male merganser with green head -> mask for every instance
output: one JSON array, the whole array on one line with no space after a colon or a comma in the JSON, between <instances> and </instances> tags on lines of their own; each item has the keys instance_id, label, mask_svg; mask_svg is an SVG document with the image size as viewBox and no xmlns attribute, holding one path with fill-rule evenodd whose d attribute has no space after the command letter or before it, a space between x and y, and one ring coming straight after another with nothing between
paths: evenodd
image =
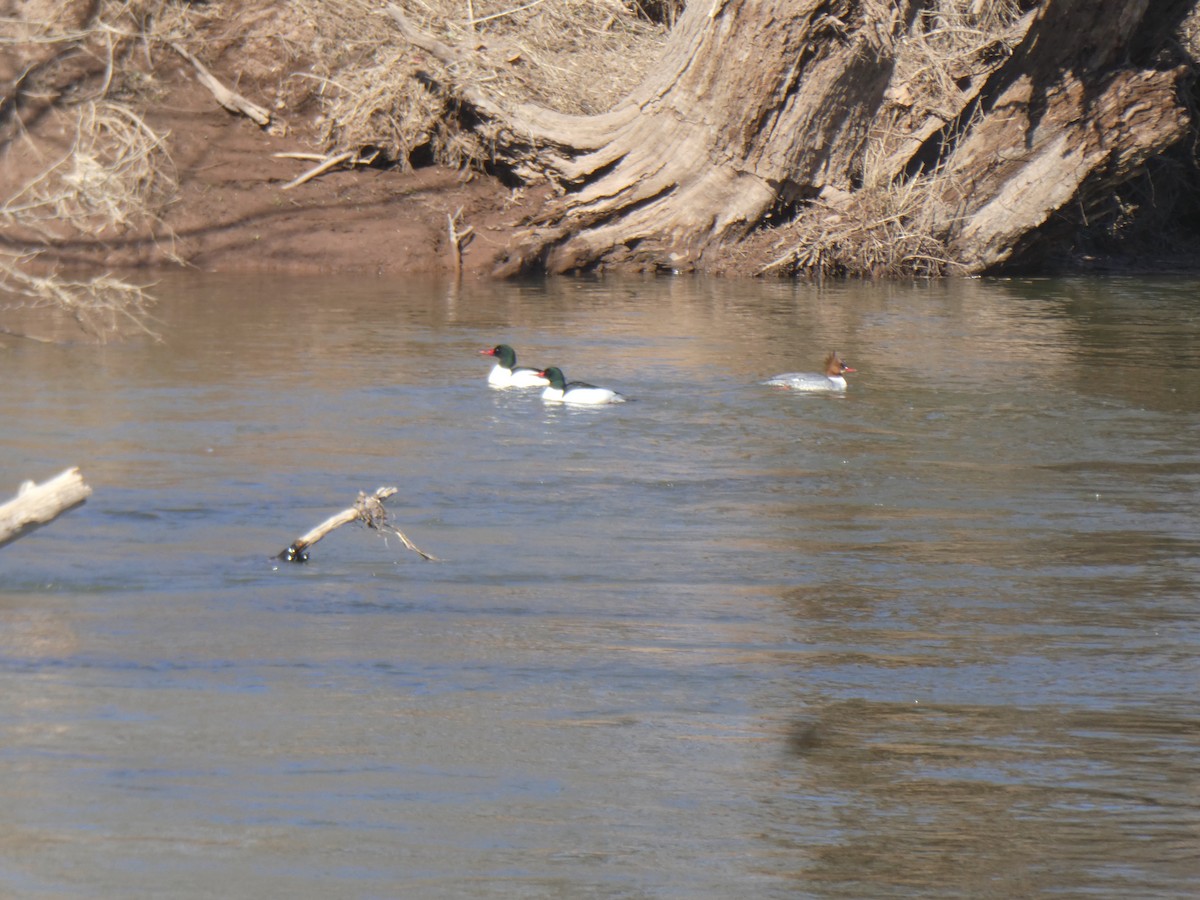
<instances>
[{"instance_id":1,"label":"male merganser with green head","mask_svg":"<svg viewBox=\"0 0 1200 900\"><path fill-rule=\"evenodd\" d=\"M488 350L481 350L480 354L496 357L497 362L490 372L488 378L488 384L498 388L547 386L549 382L536 368L516 366L516 354L511 346L502 344Z\"/></svg>"},{"instance_id":2,"label":"male merganser with green head","mask_svg":"<svg viewBox=\"0 0 1200 900\"><path fill-rule=\"evenodd\" d=\"M599 405L624 402L626 398L613 390L581 382L567 382L561 370L556 367L549 367L538 374L547 379L549 384L542 393L543 400L547 402L558 402L583 405Z\"/></svg>"}]
</instances>

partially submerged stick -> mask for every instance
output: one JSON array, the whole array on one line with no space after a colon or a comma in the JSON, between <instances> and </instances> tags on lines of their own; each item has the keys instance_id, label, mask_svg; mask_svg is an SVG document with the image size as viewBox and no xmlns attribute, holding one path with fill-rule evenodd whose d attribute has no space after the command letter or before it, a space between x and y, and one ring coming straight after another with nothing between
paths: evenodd
<instances>
[{"instance_id":1,"label":"partially submerged stick","mask_svg":"<svg viewBox=\"0 0 1200 900\"><path fill-rule=\"evenodd\" d=\"M22 484L15 498L0 506L0 548L51 521L63 513L83 503L92 492L91 487L86 484L78 468L74 466L40 485L28 480Z\"/></svg>"},{"instance_id":2,"label":"partially submerged stick","mask_svg":"<svg viewBox=\"0 0 1200 900\"><path fill-rule=\"evenodd\" d=\"M308 560L308 548L340 526L356 521L361 521L369 528L385 533L395 534L407 548L427 560L437 561L438 558L418 548L403 533L388 522L383 502L398 492L397 487L380 487L371 495L360 492L355 505L332 516L299 538L277 555L279 560L300 563Z\"/></svg>"}]
</instances>

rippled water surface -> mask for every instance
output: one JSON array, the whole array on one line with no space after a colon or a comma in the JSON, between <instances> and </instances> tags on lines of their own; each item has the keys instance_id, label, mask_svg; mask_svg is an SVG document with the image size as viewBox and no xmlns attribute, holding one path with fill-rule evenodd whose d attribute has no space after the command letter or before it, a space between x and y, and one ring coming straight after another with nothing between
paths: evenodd
<instances>
[{"instance_id":1,"label":"rippled water surface","mask_svg":"<svg viewBox=\"0 0 1200 900\"><path fill-rule=\"evenodd\" d=\"M0 895L27 898L275 898L1188 897L1200 882L1200 284L1180 281L1044 281L824 287L677 280L445 286L372 280L190 278L159 285L162 342L64 346L1 340L0 499L76 463L95 490L89 503L0 553ZM536 393L489 390L481 347L512 343L524 364L560 365L569 376L617 387L636 401L597 410L545 407ZM271 559L298 535L379 485L397 485L392 518L436 563L356 526L325 537L302 567ZM771 374L815 367L834 346L858 369L845 396L798 395L760 385Z\"/></svg>"}]
</instances>

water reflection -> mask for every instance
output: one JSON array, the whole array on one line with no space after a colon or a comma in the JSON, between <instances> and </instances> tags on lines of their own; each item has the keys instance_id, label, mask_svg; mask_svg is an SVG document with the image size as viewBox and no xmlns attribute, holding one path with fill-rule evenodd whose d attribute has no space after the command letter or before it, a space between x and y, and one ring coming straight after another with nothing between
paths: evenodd
<instances>
[{"instance_id":1,"label":"water reflection","mask_svg":"<svg viewBox=\"0 0 1200 900\"><path fill-rule=\"evenodd\" d=\"M164 283L163 342L68 348L6 341L0 355L0 485L80 464L97 492L86 506L0 554L0 683L4 691L0 885L17 896L179 896L832 896L1185 896L1194 881L1200 722L1194 697L1200 538L1196 531L1200 370L1189 283L1018 281L896 285L729 284L685 279L445 285L375 281L191 278ZM525 360L610 384L638 401L601 411L545 407L535 393L489 391L477 349L505 341ZM426 564L396 545L345 528L319 544L308 567L280 567L269 558L303 529L380 484L397 484L396 524L445 563ZM813 366L836 347L860 370L843 398L764 390L762 377Z\"/></svg>"},{"instance_id":2,"label":"water reflection","mask_svg":"<svg viewBox=\"0 0 1200 900\"><path fill-rule=\"evenodd\" d=\"M826 840L800 848L812 860L804 876L831 897L916 893L926 896L1026 896L1076 892L1081 884L1104 883L1107 895L1170 896L1195 876L1194 827L1184 822L1194 805L1196 721L1133 711L1071 713L1058 707L886 704L860 700L829 703L816 718L796 723L787 742L800 765L765 804L776 816L804 816L806 836L814 813L825 820ZM1163 745L1174 745L1181 753L1162 756Z\"/></svg>"}]
</instances>

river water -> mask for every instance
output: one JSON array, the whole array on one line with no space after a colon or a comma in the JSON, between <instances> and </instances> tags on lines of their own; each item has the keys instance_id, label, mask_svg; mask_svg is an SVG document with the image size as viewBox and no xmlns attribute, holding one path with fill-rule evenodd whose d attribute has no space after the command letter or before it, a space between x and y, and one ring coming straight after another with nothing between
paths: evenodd
<instances>
[{"instance_id":1,"label":"river water","mask_svg":"<svg viewBox=\"0 0 1200 900\"><path fill-rule=\"evenodd\" d=\"M7 339L0 345L0 496L78 464L95 492L87 504L0 553L0 895L25 898L566 898L1187 897L1200 884L1200 284L1188 281L960 281L929 285L805 285L666 280L444 285L376 280L189 277L159 284L159 341L62 346ZM620 389L636 401L597 410L546 407L536 393L490 390L482 347L512 343L520 360ZM437 563L353 525L324 538L305 566L271 558L301 533L380 485L396 485L391 519ZM794 394L759 384L774 373L815 368L835 346L857 371L845 396Z\"/></svg>"}]
</instances>

